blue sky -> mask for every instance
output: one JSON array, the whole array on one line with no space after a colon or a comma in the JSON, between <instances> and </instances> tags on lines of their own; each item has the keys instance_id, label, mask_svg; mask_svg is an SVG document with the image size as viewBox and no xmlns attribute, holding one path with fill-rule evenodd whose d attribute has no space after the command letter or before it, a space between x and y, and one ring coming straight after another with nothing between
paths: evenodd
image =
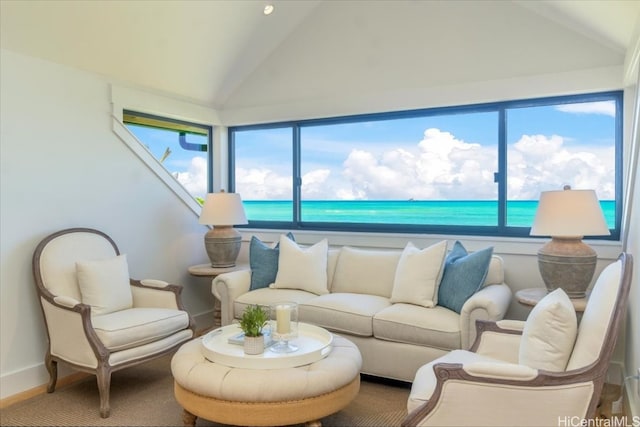
<instances>
[{"instance_id":1,"label":"blue sky","mask_svg":"<svg viewBox=\"0 0 640 427\"><path fill-rule=\"evenodd\" d=\"M485 112L308 127L302 127L302 153L303 199L350 199L376 200L413 198L417 200L444 199L496 199L497 187L493 182L493 172L497 170L497 112ZM508 198L516 200L536 200L540 191L560 188L566 183L575 188L593 188L602 200L614 200L614 121L615 105L612 101L514 109L509 109L507 117L508 159ZM267 129L236 133L236 190L246 200L291 199L291 129ZM206 154L185 151L178 146L175 134L139 128L134 131L140 140L153 140L148 146L158 159L168 146L173 152L163 163L193 195L206 194ZM190 141L198 142L197 136L189 135Z\"/></svg>"}]
</instances>

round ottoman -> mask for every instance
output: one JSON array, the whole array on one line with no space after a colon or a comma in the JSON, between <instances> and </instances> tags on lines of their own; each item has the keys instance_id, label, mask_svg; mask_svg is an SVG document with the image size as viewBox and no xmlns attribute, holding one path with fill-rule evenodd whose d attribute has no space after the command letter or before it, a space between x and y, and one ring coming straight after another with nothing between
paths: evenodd
<instances>
[{"instance_id":1,"label":"round ottoman","mask_svg":"<svg viewBox=\"0 0 640 427\"><path fill-rule=\"evenodd\" d=\"M225 424L252 426L286 425L317 421L342 409L352 401L359 391L362 360L359 350L353 343L342 337L334 336L332 351L324 358L311 364L293 368L273 369L257 369L235 368L211 362L203 356L201 339L195 339L183 345L172 358L171 367L174 380L174 391L176 399L184 409L183 420L185 425L194 425L197 417Z\"/></svg>"}]
</instances>

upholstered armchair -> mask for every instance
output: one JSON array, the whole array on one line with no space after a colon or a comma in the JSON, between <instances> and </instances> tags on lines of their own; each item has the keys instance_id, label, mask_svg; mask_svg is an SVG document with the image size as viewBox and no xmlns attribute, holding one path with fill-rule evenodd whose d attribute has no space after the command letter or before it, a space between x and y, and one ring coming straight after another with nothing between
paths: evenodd
<instances>
[{"instance_id":1,"label":"upholstered armchair","mask_svg":"<svg viewBox=\"0 0 640 427\"><path fill-rule=\"evenodd\" d=\"M503 426L549 426L568 425L579 420L588 420L594 417L608 368L624 316L631 283L632 256L622 253L618 260L605 268L596 281L579 325L571 302L561 289L547 295L533 309L525 322L509 320L477 323L478 336L470 351L456 350L424 366L417 371L407 405L409 413L402 426L467 426L480 425Z\"/></svg>"},{"instance_id":2,"label":"upholstered armchair","mask_svg":"<svg viewBox=\"0 0 640 427\"><path fill-rule=\"evenodd\" d=\"M195 326L191 317L183 308L180 297L181 287L157 280L134 280L129 278L126 255L121 255L114 241L104 233L94 229L74 228L60 231L45 238L36 248L33 257L33 273L47 331L48 345L45 357L45 364L50 376L47 392L54 392L57 379L57 362L63 362L78 370L96 375L100 398L100 414L104 419L110 414L109 393L112 372L145 362L168 353L194 336Z\"/></svg>"}]
</instances>

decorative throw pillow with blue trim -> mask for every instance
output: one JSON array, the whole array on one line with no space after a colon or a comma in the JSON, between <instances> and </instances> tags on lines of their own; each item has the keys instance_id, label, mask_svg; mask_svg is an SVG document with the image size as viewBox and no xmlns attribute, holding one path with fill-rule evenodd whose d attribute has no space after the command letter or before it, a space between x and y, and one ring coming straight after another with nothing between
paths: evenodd
<instances>
[{"instance_id":1,"label":"decorative throw pillow with blue trim","mask_svg":"<svg viewBox=\"0 0 640 427\"><path fill-rule=\"evenodd\" d=\"M267 245L256 237L252 236L250 244L249 257L251 273L251 277L250 290L264 288L275 282L278 269L279 253L279 242L273 247ZM286 236L291 240L296 241L293 235L290 231Z\"/></svg>"},{"instance_id":2,"label":"decorative throw pillow with blue trim","mask_svg":"<svg viewBox=\"0 0 640 427\"><path fill-rule=\"evenodd\" d=\"M438 291L438 305L445 307L460 313L465 302L476 292L481 288L487 275L492 257L493 253L493 247L489 247L469 254L462 244L457 240L452 249L445 260L444 273Z\"/></svg>"}]
</instances>

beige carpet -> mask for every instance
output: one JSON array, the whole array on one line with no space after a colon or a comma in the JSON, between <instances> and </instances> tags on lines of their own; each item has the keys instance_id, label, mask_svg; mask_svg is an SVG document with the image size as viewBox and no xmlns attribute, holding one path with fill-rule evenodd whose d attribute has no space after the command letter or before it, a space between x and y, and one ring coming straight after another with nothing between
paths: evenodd
<instances>
[{"instance_id":1,"label":"beige carpet","mask_svg":"<svg viewBox=\"0 0 640 427\"><path fill-rule=\"evenodd\" d=\"M5 426L52 426L56 425L75 426L177 426L182 425L182 410L173 397L173 382L170 371L170 356L149 363L117 372L112 375L111 392L111 416L105 420L99 417L99 397L94 376L82 381L57 390L51 394L43 394L3 409L0 413L0 425ZM383 383L364 377L362 383L359 395L348 407L338 413L323 419L322 424L327 427L360 426L399 426L406 413L406 403L410 389L406 384ZM217 426L217 424L198 418L196 426Z\"/></svg>"}]
</instances>

